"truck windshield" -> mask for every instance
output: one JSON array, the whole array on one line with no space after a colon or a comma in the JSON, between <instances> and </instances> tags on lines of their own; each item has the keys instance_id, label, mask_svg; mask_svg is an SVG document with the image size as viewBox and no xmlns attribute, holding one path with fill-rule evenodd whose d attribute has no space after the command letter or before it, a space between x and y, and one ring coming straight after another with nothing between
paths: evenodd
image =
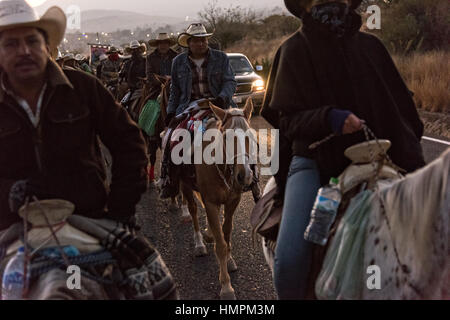
<instances>
[{"instance_id":1,"label":"truck windshield","mask_svg":"<svg viewBox=\"0 0 450 320\"><path fill-rule=\"evenodd\" d=\"M230 57L230 63L232 68L235 73L235 74L239 74L253 72L253 68L249 62L245 57L241 57L237 56L238 57Z\"/></svg>"}]
</instances>

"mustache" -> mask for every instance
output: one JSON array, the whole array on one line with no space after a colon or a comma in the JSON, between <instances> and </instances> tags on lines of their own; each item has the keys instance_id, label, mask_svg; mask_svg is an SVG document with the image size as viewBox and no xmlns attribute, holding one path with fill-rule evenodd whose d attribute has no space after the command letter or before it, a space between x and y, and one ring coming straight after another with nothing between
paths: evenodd
<instances>
[{"instance_id":1,"label":"mustache","mask_svg":"<svg viewBox=\"0 0 450 320\"><path fill-rule=\"evenodd\" d=\"M28 58L23 58L18 61L15 65L17 67L23 65L32 64L36 65L36 63L33 59L26 57Z\"/></svg>"}]
</instances>

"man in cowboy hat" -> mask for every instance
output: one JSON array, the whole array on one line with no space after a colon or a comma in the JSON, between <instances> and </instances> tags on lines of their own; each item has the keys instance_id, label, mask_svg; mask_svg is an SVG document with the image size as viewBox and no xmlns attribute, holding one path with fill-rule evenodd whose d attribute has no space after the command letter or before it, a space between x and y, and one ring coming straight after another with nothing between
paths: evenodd
<instances>
[{"instance_id":1,"label":"man in cowboy hat","mask_svg":"<svg viewBox=\"0 0 450 320\"><path fill-rule=\"evenodd\" d=\"M333 177L339 176L351 162L343 155L346 148L366 140L363 128L364 121L379 139L389 139L393 145L388 152L394 163L408 172L414 171L425 164L420 143L423 127L411 95L387 51L379 39L373 35L359 31L363 21L356 11L362 0L284 0L288 10L303 21L302 28L285 41L278 50L273 63L262 111L262 115L273 126L280 129L280 149L279 170L276 178L280 199L284 199L282 218L275 252L274 283L279 299L305 299L313 290L313 281L310 277L313 245L305 240L303 236L310 219L310 214L318 189ZM326 141L313 151L309 146L316 141ZM332 135L333 139L325 140Z\"/></svg>"},{"instance_id":2,"label":"man in cowboy hat","mask_svg":"<svg viewBox=\"0 0 450 320\"><path fill-rule=\"evenodd\" d=\"M60 8L52 7L40 18L24 0L8 0L0 3L0 231L21 220L17 213L27 197L35 196L39 199L64 199L76 204L76 214L97 218L115 219L126 222L135 216L135 207L146 187L146 170L147 159L144 142L140 130L97 79L83 72L59 68L50 57L50 52L56 48L63 38L66 26L66 17ZM112 182L109 193L105 183L106 176L98 140L98 136L112 154L114 165Z\"/></svg>"},{"instance_id":3,"label":"man in cowboy hat","mask_svg":"<svg viewBox=\"0 0 450 320\"><path fill-rule=\"evenodd\" d=\"M105 84L109 84L113 82L119 81L118 80L121 64L120 58L119 56L119 52L116 47L112 46L106 53L105 57L101 60L100 64L101 72L98 76Z\"/></svg>"},{"instance_id":4,"label":"man in cowboy hat","mask_svg":"<svg viewBox=\"0 0 450 320\"><path fill-rule=\"evenodd\" d=\"M138 40L132 40L128 49L131 54L131 59L127 60L124 65L120 73L120 78L125 79L130 89L133 90L139 89L141 86L141 80L138 78L145 78L146 74L146 60L143 55L146 49L145 44L141 45Z\"/></svg>"},{"instance_id":5,"label":"man in cowboy hat","mask_svg":"<svg viewBox=\"0 0 450 320\"><path fill-rule=\"evenodd\" d=\"M236 107L232 99L236 89L236 80L228 58L226 54L220 51L209 48L208 41L212 34L207 32L203 24L199 23L195 23L190 25L185 33L180 34L178 41L180 46L188 48L187 52L181 54L174 58L171 76L172 76L172 83L169 102L167 110L168 114L168 123L172 117L181 113L187 108L190 102L203 98L209 98L214 99L214 104L222 108Z\"/></svg>"},{"instance_id":6,"label":"man in cowboy hat","mask_svg":"<svg viewBox=\"0 0 450 320\"><path fill-rule=\"evenodd\" d=\"M195 23L190 25L185 33L180 34L178 41L179 45L188 48L187 52L178 55L173 61L172 71L171 76L172 80L169 101L167 111L166 125L172 128L175 124L176 120L171 124L172 119L177 115L181 114L189 105L193 101L205 98L211 99L214 105L227 110L230 106L236 107L232 99L236 89L236 80L228 58L226 54L220 51L209 48L208 39L213 35L207 32L203 24L199 23ZM160 181L158 183L161 187L160 197L164 199L178 195L178 183L176 179L176 174L170 172L170 151L165 151L163 157Z\"/></svg>"},{"instance_id":7,"label":"man in cowboy hat","mask_svg":"<svg viewBox=\"0 0 450 320\"><path fill-rule=\"evenodd\" d=\"M66 53L64 57L64 63L63 67L69 69L73 70L77 70L78 68L77 62L73 53Z\"/></svg>"},{"instance_id":8,"label":"man in cowboy hat","mask_svg":"<svg viewBox=\"0 0 450 320\"><path fill-rule=\"evenodd\" d=\"M75 57L75 61L76 60L78 65L78 69L88 73L93 74L92 70L88 64L87 62L87 58L86 56L81 54L77 54Z\"/></svg>"},{"instance_id":9,"label":"man in cowboy hat","mask_svg":"<svg viewBox=\"0 0 450 320\"><path fill-rule=\"evenodd\" d=\"M177 43L174 39L169 37L167 33L160 33L155 40L153 39L148 42L150 47L157 47L154 51L147 55L146 71L147 79L152 79L151 75L154 74L161 76L170 76L172 67L172 60L177 56L177 52L171 48L171 47Z\"/></svg>"}]
</instances>

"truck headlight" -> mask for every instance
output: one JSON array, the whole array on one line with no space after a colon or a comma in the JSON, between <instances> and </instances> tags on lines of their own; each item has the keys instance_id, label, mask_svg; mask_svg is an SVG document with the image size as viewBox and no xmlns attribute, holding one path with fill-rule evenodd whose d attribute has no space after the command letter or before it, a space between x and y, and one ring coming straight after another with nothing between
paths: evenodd
<instances>
[{"instance_id":1,"label":"truck headlight","mask_svg":"<svg viewBox=\"0 0 450 320\"><path fill-rule=\"evenodd\" d=\"M260 80L257 80L252 83L252 87L254 91L264 91L265 87L265 84L263 80L259 79Z\"/></svg>"}]
</instances>

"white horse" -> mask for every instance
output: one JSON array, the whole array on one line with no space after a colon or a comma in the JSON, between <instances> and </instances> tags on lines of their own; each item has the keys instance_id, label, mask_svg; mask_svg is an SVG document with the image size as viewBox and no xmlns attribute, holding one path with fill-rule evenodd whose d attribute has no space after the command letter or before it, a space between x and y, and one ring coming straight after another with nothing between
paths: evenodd
<instances>
[{"instance_id":1,"label":"white horse","mask_svg":"<svg viewBox=\"0 0 450 320\"><path fill-rule=\"evenodd\" d=\"M449 257L450 253L450 147L437 159L420 170L401 178L395 176L395 172L388 166L384 166L380 172L379 189L379 196L373 196L370 201L371 210L368 220L364 246L364 263L363 270L372 265L378 266L381 271L381 289L371 290L365 284L358 299L449 299L450 275ZM356 169L347 171L347 177L340 177L348 184L344 191L345 192L370 177L363 172L370 173L369 167L351 165ZM272 244L263 239L263 250L268 264L273 269L274 253ZM273 177L266 186L264 195L276 186ZM364 274L364 278L351 280L366 283L368 275ZM359 177L351 176L357 172Z\"/></svg>"}]
</instances>

